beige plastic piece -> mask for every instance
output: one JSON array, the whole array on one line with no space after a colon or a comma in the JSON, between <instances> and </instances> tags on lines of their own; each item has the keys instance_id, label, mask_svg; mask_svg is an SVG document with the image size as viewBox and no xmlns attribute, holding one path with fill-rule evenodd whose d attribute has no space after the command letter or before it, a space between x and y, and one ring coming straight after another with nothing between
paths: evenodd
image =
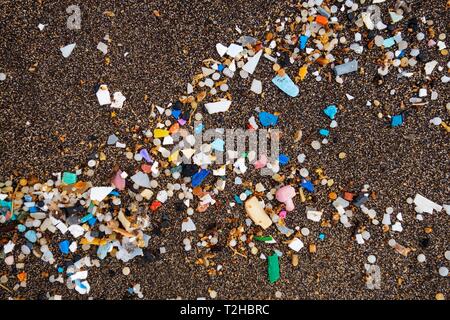
<instances>
[{"instance_id":1,"label":"beige plastic piece","mask_svg":"<svg viewBox=\"0 0 450 320\"><path fill-rule=\"evenodd\" d=\"M266 213L262 207L256 196L254 196L250 198L245 202L245 208L247 213L252 220L253 220L255 224L260 226L264 229L266 229L272 224L272 220L270 218Z\"/></svg>"}]
</instances>

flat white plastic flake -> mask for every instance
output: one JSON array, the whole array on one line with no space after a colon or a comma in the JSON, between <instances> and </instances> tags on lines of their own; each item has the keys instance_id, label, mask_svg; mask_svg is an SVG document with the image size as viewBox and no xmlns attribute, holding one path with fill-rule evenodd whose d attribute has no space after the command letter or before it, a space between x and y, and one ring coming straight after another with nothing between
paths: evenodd
<instances>
[{"instance_id":1,"label":"flat white plastic flake","mask_svg":"<svg viewBox=\"0 0 450 320\"><path fill-rule=\"evenodd\" d=\"M94 187L90 189L90 199L96 201L102 201L108 194L114 190L114 188L112 187Z\"/></svg>"},{"instance_id":2,"label":"flat white plastic flake","mask_svg":"<svg viewBox=\"0 0 450 320\"><path fill-rule=\"evenodd\" d=\"M222 112L226 112L229 108L231 104L231 101L227 100L223 100L221 101L210 103L205 104L205 108L206 108L209 114L219 113Z\"/></svg>"},{"instance_id":3,"label":"flat white plastic flake","mask_svg":"<svg viewBox=\"0 0 450 320\"><path fill-rule=\"evenodd\" d=\"M251 86L251 91L257 94L261 94L262 92L262 82L260 80L254 79L253 80Z\"/></svg>"},{"instance_id":4,"label":"flat white plastic flake","mask_svg":"<svg viewBox=\"0 0 450 320\"><path fill-rule=\"evenodd\" d=\"M123 106L124 101L125 103L126 97L120 92L115 92L113 95L113 100L111 104L111 107L114 108L122 108Z\"/></svg>"},{"instance_id":5,"label":"flat white plastic flake","mask_svg":"<svg viewBox=\"0 0 450 320\"><path fill-rule=\"evenodd\" d=\"M107 86L107 85L102 84L104 85L100 85L99 89L96 94L100 106L105 105L111 104L111 100L110 93Z\"/></svg>"},{"instance_id":6,"label":"flat white plastic flake","mask_svg":"<svg viewBox=\"0 0 450 320\"><path fill-rule=\"evenodd\" d=\"M303 242L299 239L298 238L294 238L289 244L289 248L297 252L304 247L304 246Z\"/></svg>"},{"instance_id":7,"label":"flat white plastic flake","mask_svg":"<svg viewBox=\"0 0 450 320\"><path fill-rule=\"evenodd\" d=\"M226 52L226 54L233 58L235 57L243 51L243 47L239 45L233 44L231 44L228 48Z\"/></svg>"},{"instance_id":8,"label":"flat white plastic flake","mask_svg":"<svg viewBox=\"0 0 450 320\"><path fill-rule=\"evenodd\" d=\"M64 46L60 50L64 58L66 58L70 56L72 52L76 45L75 43Z\"/></svg>"},{"instance_id":9,"label":"flat white plastic flake","mask_svg":"<svg viewBox=\"0 0 450 320\"><path fill-rule=\"evenodd\" d=\"M420 213L424 212L432 214L434 209L438 212L440 212L441 211L443 207L428 199L424 197L417 193L414 199L414 203L419 212Z\"/></svg>"},{"instance_id":10,"label":"flat white plastic flake","mask_svg":"<svg viewBox=\"0 0 450 320\"><path fill-rule=\"evenodd\" d=\"M313 221L318 222L322 219L321 218L323 212L321 211L317 211L314 209L307 209L307 217L308 219Z\"/></svg>"},{"instance_id":11,"label":"flat white plastic flake","mask_svg":"<svg viewBox=\"0 0 450 320\"><path fill-rule=\"evenodd\" d=\"M139 186L142 187L146 188L150 188L150 181L148 175L140 171L131 177L131 180Z\"/></svg>"},{"instance_id":12,"label":"flat white plastic flake","mask_svg":"<svg viewBox=\"0 0 450 320\"><path fill-rule=\"evenodd\" d=\"M251 74L254 72L259 62L263 50L260 50L256 55L248 59L247 63L244 65L242 69Z\"/></svg>"},{"instance_id":13,"label":"flat white plastic flake","mask_svg":"<svg viewBox=\"0 0 450 320\"><path fill-rule=\"evenodd\" d=\"M191 218L187 218L182 224L182 232L184 231L188 232L195 231L196 229L196 227L194 223Z\"/></svg>"},{"instance_id":14,"label":"flat white plastic flake","mask_svg":"<svg viewBox=\"0 0 450 320\"><path fill-rule=\"evenodd\" d=\"M228 49L229 48L225 46L220 43L217 43L216 45L216 49L217 51L221 57L225 55Z\"/></svg>"}]
</instances>

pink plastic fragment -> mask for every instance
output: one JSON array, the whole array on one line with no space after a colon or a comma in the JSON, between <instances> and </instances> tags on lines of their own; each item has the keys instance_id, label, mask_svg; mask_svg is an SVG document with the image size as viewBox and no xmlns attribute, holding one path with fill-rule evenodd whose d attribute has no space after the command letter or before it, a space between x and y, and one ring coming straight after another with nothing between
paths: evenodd
<instances>
[{"instance_id":1,"label":"pink plastic fragment","mask_svg":"<svg viewBox=\"0 0 450 320\"><path fill-rule=\"evenodd\" d=\"M120 191L125 189L125 179L123 179L121 175L122 173L123 172L119 169L115 175L112 179L111 183Z\"/></svg>"},{"instance_id":2,"label":"pink plastic fragment","mask_svg":"<svg viewBox=\"0 0 450 320\"><path fill-rule=\"evenodd\" d=\"M262 155L259 160L255 161L255 169L260 169L266 166L268 160L266 156L264 155Z\"/></svg>"},{"instance_id":3,"label":"pink plastic fragment","mask_svg":"<svg viewBox=\"0 0 450 320\"><path fill-rule=\"evenodd\" d=\"M295 207L293 202L292 199L295 195L296 194L295 190L292 186L288 185L277 190L276 195L276 199L286 205L286 211L290 211L294 210Z\"/></svg>"}]
</instances>

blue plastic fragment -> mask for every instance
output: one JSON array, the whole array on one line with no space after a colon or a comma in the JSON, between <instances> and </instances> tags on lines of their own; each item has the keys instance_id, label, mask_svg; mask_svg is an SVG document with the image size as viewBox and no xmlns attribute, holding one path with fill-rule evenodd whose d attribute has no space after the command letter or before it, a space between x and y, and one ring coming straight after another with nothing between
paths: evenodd
<instances>
[{"instance_id":1,"label":"blue plastic fragment","mask_svg":"<svg viewBox=\"0 0 450 320\"><path fill-rule=\"evenodd\" d=\"M192 186L195 187L200 185L203 181L210 173L210 171L206 169L202 169L202 170L196 173L192 176Z\"/></svg>"},{"instance_id":2,"label":"blue plastic fragment","mask_svg":"<svg viewBox=\"0 0 450 320\"><path fill-rule=\"evenodd\" d=\"M400 126L403 122L403 117L400 113L400 115L396 115L392 116L391 121L391 126L394 127Z\"/></svg>"},{"instance_id":3,"label":"blue plastic fragment","mask_svg":"<svg viewBox=\"0 0 450 320\"><path fill-rule=\"evenodd\" d=\"M321 233L319 235L319 239L322 240L326 239L325 238L325 234Z\"/></svg>"},{"instance_id":4,"label":"blue plastic fragment","mask_svg":"<svg viewBox=\"0 0 450 320\"><path fill-rule=\"evenodd\" d=\"M394 37L389 37L391 38L384 39L383 44L384 47L387 48L388 48L394 45L395 44L395 40Z\"/></svg>"},{"instance_id":5,"label":"blue plastic fragment","mask_svg":"<svg viewBox=\"0 0 450 320\"><path fill-rule=\"evenodd\" d=\"M97 250L97 255L101 260L105 258L111 247L111 243L109 242L104 245L100 245Z\"/></svg>"},{"instance_id":6,"label":"blue plastic fragment","mask_svg":"<svg viewBox=\"0 0 450 320\"><path fill-rule=\"evenodd\" d=\"M278 75L273 78L272 81L278 88L288 95L292 97L296 97L299 93L299 88L292 80L287 74L282 77Z\"/></svg>"},{"instance_id":7,"label":"blue plastic fragment","mask_svg":"<svg viewBox=\"0 0 450 320\"><path fill-rule=\"evenodd\" d=\"M329 130L325 129L320 129L319 132L322 136L329 136Z\"/></svg>"},{"instance_id":8,"label":"blue plastic fragment","mask_svg":"<svg viewBox=\"0 0 450 320\"><path fill-rule=\"evenodd\" d=\"M59 243L59 247L60 251L64 254L69 254L69 248L70 244L68 240L65 240Z\"/></svg>"},{"instance_id":9,"label":"blue plastic fragment","mask_svg":"<svg viewBox=\"0 0 450 320\"><path fill-rule=\"evenodd\" d=\"M353 72L356 72L358 69L358 61L356 60L352 60L352 61L339 65L335 66L334 69L336 75L338 76L346 74Z\"/></svg>"},{"instance_id":10,"label":"blue plastic fragment","mask_svg":"<svg viewBox=\"0 0 450 320\"><path fill-rule=\"evenodd\" d=\"M314 186L311 181L304 179L302 179L302 181L300 185L309 192L314 192Z\"/></svg>"},{"instance_id":11,"label":"blue plastic fragment","mask_svg":"<svg viewBox=\"0 0 450 320\"><path fill-rule=\"evenodd\" d=\"M110 192L109 195L110 196L120 196L120 193L116 190L114 190Z\"/></svg>"},{"instance_id":12,"label":"blue plastic fragment","mask_svg":"<svg viewBox=\"0 0 450 320\"><path fill-rule=\"evenodd\" d=\"M241 205L243 204L243 203L240 198L239 196L235 195L234 194L234 198L237 203Z\"/></svg>"},{"instance_id":13,"label":"blue plastic fragment","mask_svg":"<svg viewBox=\"0 0 450 320\"><path fill-rule=\"evenodd\" d=\"M78 279L76 280L75 281L76 286L82 289L87 289L87 287Z\"/></svg>"},{"instance_id":14,"label":"blue plastic fragment","mask_svg":"<svg viewBox=\"0 0 450 320\"><path fill-rule=\"evenodd\" d=\"M219 64L218 67L218 71L221 72L224 70L224 65L223 64Z\"/></svg>"},{"instance_id":15,"label":"blue plastic fragment","mask_svg":"<svg viewBox=\"0 0 450 320\"><path fill-rule=\"evenodd\" d=\"M194 133L196 134L200 134L203 130L205 126L204 127L203 123L201 123L194 128Z\"/></svg>"},{"instance_id":16,"label":"blue plastic fragment","mask_svg":"<svg viewBox=\"0 0 450 320\"><path fill-rule=\"evenodd\" d=\"M62 267L58 267L57 270L59 273L63 273L64 272L64 268Z\"/></svg>"},{"instance_id":17,"label":"blue plastic fragment","mask_svg":"<svg viewBox=\"0 0 450 320\"><path fill-rule=\"evenodd\" d=\"M35 243L37 240L37 236L35 231L33 230L29 230L24 234L26 235L24 235L26 239L32 243Z\"/></svg>"},{"instance_id":18,"label":"blue plastic fragment","mask_svg":"<svg viewBox=\"0 0 450 320\"><path fill-rule=\"evenodd\" d=\"M301 35L300 40L300 44L299 46L301 50L304 50L306 47L307 42L309 38L309 37L305 35Z\"/></svg>"},{"instance_id":19,"label":"blue plastic fragment","mask_svg":"<svg viewBox=\"0 0 450 320\"><path fill-rule=\"evenodd\" d=\"M32 197L29 195L25 195L24 198L25 202L31 202L32 201Z\"/></svg>"},{"instance_id":20,"label":"blue plastic fragment","mask_svg":"<svg viewBox=\"0 0 450 320\"><path fill-rule=\"evenodd\" d=\"M80 219L80 222L83 223L87 222L89 220L93 217L93 214L90 213L86 215Z\"/></svg>"},{"instance_id":21,"label":"blue plastic fragment","mask_svg":"<svg viewBox=\"0 0 450 320\"><path fill-rule=\"evenodd\" d=\"M216 138L211 144L212 149L218 151L223 152L224 150L224 146L225 142L221 139L220 138Z\"/></svg>"},{"instance_id":22,"label":"blue plastic fragment","mask_svg":"<svg viewBox=\"0 0 450 320\"><path fill-rule=\"evenodd\" d=\"M147 162L151 163L152 161L152 160L147 150L148 149L141 149L139 153Z\"/></svg>"},{"instance_id":23,"label":"blue plastic fragment","mask_svg":"<svg viewBox=\"0 0 450 320\"><path fill-rule=\"evenodd\" d=\"M284 154L280 154L279 156L279 160L278 158L280 164L282 165L286 165L289 161L289 157L288 156Z\"/></svg>"},{"instance_id":24,"label":"blue plastic fragment","mask_svg":"<svg viewBox=\"0 0 450 320\"><path fill-rule=\"evenodd\" d=\"M30 207L29 210L30 213L36 213L38 210L38 208L36 207Z\"/></svg>"},{"instance_id":25,"label":"blue plastic fragment","mask_svg":"<svg viewBox=\"0 0 450 320\"><path fill-rule=\"evenodd\" d=\"M273 126L277 125L278 117L270 113L266 112L260 112L259 115L259 120L264 127Z\"/></svg>"},{"instance_id":26,"label":"blue plastic fragment","mask_svg":"<svg viewBox=\"0 0 450 320\"><path fill-rule=\"evenodd\" d=\"M323 16L328 17L326 18L330 18L330 14L323 8L322 7L318 7L317 9L319 13Z\"/></svg>"},{"instance_id":27,"label":"blue plastic fragment","mask_svg":"<svg viewBox=\"0 0 450 320\"><path fill-rule=\"evenodd\" d=\"M17 224L17 228L19 232L23 232L27 229L26 228L23 224L19 224L18 226Z\"/></svg>"},{"instance_id":28,"label":"blue plastic fragment","mask_svg":"<svg viewBox=\"0 0 450 320\"><path fill-rule=\"evenodd\" d=\"M249 196L253 194L253 192L251 190L247 189L243 192L248 196Z\"/></svg>"},{"instance_id":29,"label":"blue plastic fragment","mask_svg":"<svg viewBox=\"0 0 450 320\"><path fill-rule=\"evenodd\" d=\"M402 50L398 55L398 56L396 57L401 58L405 56L405 50Z\"/></svg>"},{"instance_id":30,"label":"blue plastic fragment","mask_svg":"<svg viewBox=\"0 0 450 320\"><path fill-rule=\"evenodd\" d=\"M182 112L180 109L172 109L172 114L171 112L172 116L176 119L180 119L179 118Z\"/></svg>"},{"instance_id":31,"label":"blue plastic fragment","mask_svg":"<svg viewBox=\"0 0 450 320\"><path fill-rule=\"evenodd\" d=\"M337 114L338 109L337 109L336 105L328 105L323 111L329 118L333 120L334 119L336 114Z\"/></svg>"},{"instance_id":32,"label":"blue plastic fragment","mask_svg":"<svg viewBox=\"0 0 450 320\"><path fill-rule=\"evenodd\" d=\"M88 220L88 223L91 227L96 223L97 219L96 217L92 217L92 218Z\"/></svg>"}]
</instances>

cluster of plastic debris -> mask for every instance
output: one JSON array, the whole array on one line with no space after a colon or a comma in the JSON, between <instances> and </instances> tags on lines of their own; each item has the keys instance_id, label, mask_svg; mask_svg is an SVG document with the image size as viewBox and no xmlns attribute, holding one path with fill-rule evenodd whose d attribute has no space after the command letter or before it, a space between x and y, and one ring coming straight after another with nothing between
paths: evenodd
<instances>
[{"instance_id":1,"label":"cluster of plastic debris","mask_svg":"<svg viewBox=\"0 0 450 320\"><path fill-rule=\"evenodd\" d=\"M316 241L325 241L326 234L314 235L306 226L288 226L285 219L293 210L304 211L306 218L323 226L340 223L345 228L353 227L352 218L358 210L367 216L366 223L380 226L384 232L402 233L405 222L402 213L389 206L382 215L369 205L374 196L369 185L364 185L358 194L336 188L335 181L326 175L323 168L304 167L307 155L302 153L297 156L298 164L291 171L280 174L293 161L283 154L274 160L251 151L240 154L234 150L225 150L225 142L221 137L207 143L198 138L207 129L202 121L205 113L212 114L226 112L235 106L228 80L237 75L244 79L252 77L262 57L271 62L274 76L264 87L268 90L280 89L285 94L293 98L301 94L301 83L312 75L316 81L331 79L330 69L337 84L343 84L344 76L354 77L365 76L365 71L358 67L358 60L348 58L344 52L352 51L363 58L364 50L379 50L381 65L377 72L382 78L395 66L400 77L428 76L437 71L444 73L445 67L435 60L427 61L425 53L418 49L420 41L425 41L430 50L438 50L444 56L448 55L444 34L437 37L418 32L418 24L433 25L425 18L407 20L407 32L415 34L416 41L408 43L402 31L395 31L411 10L402 0L389 13L389 21L383 21L375 1L367 7L350 0L330 6L321 0L310 0L299 5L297 18L280 18L270 25L262 38L243 35L230 45L216 44L217 56L204 60L201 70L187 85L185 93L176 101L164 107L153 105L150 115L150 127L140 129L137 135L141 141L134 146L127 145L115 134L111 134L105 143L107 148L115 148L134 164L135 171L127 172L122 168L115 168L108 185L96 186L82 178L94 175L99 162L106 160L102 151L88 162L85 170L58 173L45 182L22 178L0 183L0 214L1 232L17 231L17 235L3 245L0 255L6 265L16 267L18 281L13 290L26 286L25 261L30 254L55 267L56 275L49 276L49 281L64 283L81 294L89 294L88 269L101 266L101 261L109 256L125 262L139 256L152 259L153 253L146 250L152 235L152 215L173 198L175 209L184 215L180 232L189 234L182 242L185 251L197 250L205 254L195 262L206 267L209 274L219 274L224 271L222 264L210 265L220 234L215 227L197 237L189 235L196 230L195 214L207 211L209 207L217 205L217 197L235 175L234 185L241 185L243 190L226 204L226 211L241 213L241 224L227 235L227 244L232 254L247 257L253 255L267 260L269 281L273 283L281 277L279 259L284 255L276 246L287 246L292 252L291 257L293 266L299 265L298 251L307 250L313 255L317 250ZM417 221L422 221L425 215L443 211L450 215L450 204L438 204L417 193L413 198L406 199L407 203L414 206ZM330 121L329 128L320 128L318 137L305 152L317 152L337 127L338 105L323 105L323 112ZM108 84L99 84L95 93L100 106L126 108L126 99L119 90L110 95ZM249 118L247 130L262 128L276 128L280 114L257 112ZM370 254L364 267L368 289L381 289L381 279L375 256ZM311 196L319 189L327 190L330 208L311 208ZM343 11L357 28L351 40L340 34L344 26L336 16ZM242 180L247 171L269 169L272 174L258 182ZM355 230L354 241L362 246L372 237L363 224ZM412 105L422 103L430 91L431 101L437 98L437 92L420 87L417 97L410 98ZM406 256L412 251L392 238L388 243L397 253ZM254 78L249 89L256 94L263 94L263 82ZM404 114L388 116L393 128L404 123ZM63 57L67 59L76 48L75 42L60 49ZM437 267L441 276L448 277L448 262L443 261ZM450 132L448 125L439 117L429 121ZM219 152L228 154L226 163L216 163ZM108 45L100 41L97 47L104 55L108 52ZM139 284L128 290L143 298ZM51 243L47 234L55 234L62 241ZM325 210L333 212L331 221L322 218ZM269 255L264 254L260 247L274 248ZM442 74L441 82L449 82L448 74ZM422 263L427 258L421 253L416 259ZM293 141L301 143L300 130ZM7 284L8 277L2 276L0 284ZM161 246L158 254L165 254L167 249ZM269 130L271 139L277 139L277 135ZM131 269L123 268L123 274L128 275ZM344 159L347 154L340 152L339 158ZM215 291L210 291L211 297L218 295ZM216 129L219 137L223 129ZM349 102L354 98L347 94ZM447 250L444 258L450 258Z\"/></svg>"}]
</instances>

